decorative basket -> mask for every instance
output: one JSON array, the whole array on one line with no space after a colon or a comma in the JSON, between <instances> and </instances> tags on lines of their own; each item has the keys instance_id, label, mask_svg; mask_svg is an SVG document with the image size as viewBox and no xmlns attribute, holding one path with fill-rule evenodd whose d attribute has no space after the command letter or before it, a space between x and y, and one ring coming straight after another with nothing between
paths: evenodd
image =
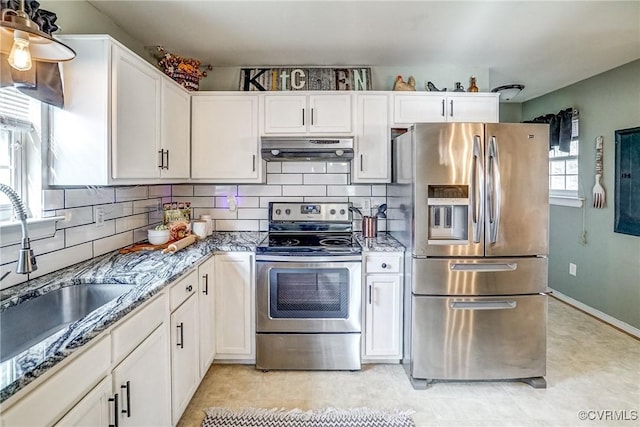
<instances>
[{"instance_id":1,"label":"decorative basket","mask_svg":"<svg viewBox=\"0 0 640 427\"><path fill-rule=\"evenodd\" d=\"M156 51L154 55L158 61L158 65L163 71L167 75L187 89L191 91L199 91L199 80L207 76L207 71L201 71L201 67L209 70L213 69L211 65L202 66L199 60L192 58L187 58L173 54L164 50L162 46L156 46Z\"/></svg>"}]
</instances>

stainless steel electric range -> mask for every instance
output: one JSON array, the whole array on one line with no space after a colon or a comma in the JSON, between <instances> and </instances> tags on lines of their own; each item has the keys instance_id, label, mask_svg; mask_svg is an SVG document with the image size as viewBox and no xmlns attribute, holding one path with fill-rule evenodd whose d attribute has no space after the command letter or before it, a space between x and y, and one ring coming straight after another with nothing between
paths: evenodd
<instances>
[{"instance_id":1,"label":"stainless steel electric range","mask_svg":"<svg viewBox=\"0 0 640 427\"><path fill-rule=\"evenodd\" d=\"M257 281L256 308L256 368L266 370L274 369L329 370L360 370L361 326L361 249L352 236L352 217L350 203L297 203L271 202L269 208L269 234L256 249L256 277Z\"/></svg>"}]
</instances>

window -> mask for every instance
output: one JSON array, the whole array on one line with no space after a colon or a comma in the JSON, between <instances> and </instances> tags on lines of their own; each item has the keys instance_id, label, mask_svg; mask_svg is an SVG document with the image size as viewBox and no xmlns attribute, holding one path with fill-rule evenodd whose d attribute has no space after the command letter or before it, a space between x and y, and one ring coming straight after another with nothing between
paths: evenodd
<instances>
[{"instance_id":1,"label":"window","mask_svg":"<svg viewBox=\"0 0 640 427\"><path fill-rule=\"evenodd\" d=\"M579 147L578 140L575 139L570 142L570 150L568 153L560 151L557 146L549 151L549 184L550 194L554 196L558 196L577 197L579 188L578 163L578 157Z\"/></svg>"},{"instance_id":2,"label":"window","mask_svg":"<svg viewBox=\"0 0 640 427\"><path fill-rule=\"evenodd\" d=\"M34 129L32 124L36 117L34 113L39 107L40 103L29 98L12 87L0 88L0 182L13 188L25 203L27 202L24 175L26 171L26 163L25 145ZM6 221L11 219L13 212L13 207L6 195L0 193L0 221Z\"/></svg>"}]
</instances>

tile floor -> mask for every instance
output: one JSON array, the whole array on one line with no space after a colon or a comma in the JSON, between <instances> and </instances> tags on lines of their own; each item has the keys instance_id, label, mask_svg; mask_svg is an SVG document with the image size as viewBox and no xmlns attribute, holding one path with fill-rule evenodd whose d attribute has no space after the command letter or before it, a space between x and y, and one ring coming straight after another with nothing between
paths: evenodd
<instances>
[{"instance_id":1,"label":"tile floor","mask_svg":"<svg viewBox=\"0 0 640 427\"><path fill-rule=\"evenodd\" d=\"M547 389L534 389L522 383L512 382L438 383L426 390L413 390L402 367L398 365L364 365L361 372L318 372L274 371L263 373L248 365L212 365L181 419L178 427L199 426L204 416L203 410L211 406L315 409L329 406L343 408L368 406L372 408L413 410L416 426L616 426L627 427L640 426L640 341L613 328L557 300L549 298ZM587 411L587 420L580 420L580 411Z\"/></svg>"}]
</instances>

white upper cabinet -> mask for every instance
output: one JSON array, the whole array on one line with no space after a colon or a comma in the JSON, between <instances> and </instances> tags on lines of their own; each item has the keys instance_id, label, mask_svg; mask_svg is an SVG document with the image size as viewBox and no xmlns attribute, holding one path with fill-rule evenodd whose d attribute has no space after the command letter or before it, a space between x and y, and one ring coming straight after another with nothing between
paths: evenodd
<instances>
[{"instance_id":1,"label":"white upper cabinet","mask_svg":"<svg viewBox=\"0 0 640 427\"><path fill-rule=\"evenodd\" d=\"M152 183L161 182L162 178L183 179L189 178L189 93L151 65L108 36L68 36L62 37L78 54L73 61L61 63L62 74L65 91L65 108L52 108L51 136L50 185L106 185Z\"/></svg>"},{"instance_id":2,"label":"white upper cabinet","mask_svg":"<svg viewBox=\"0 0 640 427\"><path fill-rule=\"evenodd\" d=\"M455 92L450 93L440 92L406 92L393 94L394 102L394 109L393 120L396 125L431 122L499 122L499 94L489 93L477 93Z\"/></svg>"},{"instance_id":3,"label":"white upper cabinet","mask_svg":"<svg viewBox=\"0 0 640 427\"><path fill-rule=\"evenodd\" d=\"M390 182L391 175L390 146L390 132L388 123L389 107L389 97L385 94L356 94L356 133L354 158L351 163L353 183L379 183Z\"/></svg>"},{"instance_id":4,"label":"white upper cabinet","mask_svg":"<svg viewBox=\"0 0 640 427\"><path fill-rule=\"evenodd\" d=\"M352 109L352 95L341 93L315 94L279 94L266 94L263 98L264 103L263 114L263 134L351 134L353 130Z\"/></svg>"},{"instance_id":5,"label":"white upper cabinet","mask_svg":"<svg viewBox=\"0 0 640 427\"><path fill-rule=\"evenodd\" d=\"M258 96L239 93L212 93L192 95L192 165L191 178L212 182L257 183L263 181L263 162L260 158L258 128Z\"/></svg>"}]
</instances>

